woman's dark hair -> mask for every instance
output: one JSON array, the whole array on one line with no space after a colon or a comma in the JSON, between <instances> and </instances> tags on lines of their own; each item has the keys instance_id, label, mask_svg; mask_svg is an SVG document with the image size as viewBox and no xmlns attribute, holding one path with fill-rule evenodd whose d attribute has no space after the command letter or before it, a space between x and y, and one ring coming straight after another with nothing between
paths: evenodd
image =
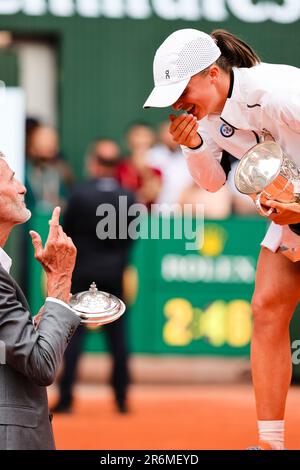
<instances>
[{"instance_id":1,"label":"woman's dark hair","mask_svg":"<svg viewBox=\"0 0 300 470\"><path fill-rule=\"evenodd\" d=\"M215 63L223 70L228 72L234 67L243 67L250 68L260 63L260 58L250 46L240 39L234 35L225 30L221 29L216 29L210 35L215 39L217 44L221 51L221 55Z\"/></svg>"}]
</instances>

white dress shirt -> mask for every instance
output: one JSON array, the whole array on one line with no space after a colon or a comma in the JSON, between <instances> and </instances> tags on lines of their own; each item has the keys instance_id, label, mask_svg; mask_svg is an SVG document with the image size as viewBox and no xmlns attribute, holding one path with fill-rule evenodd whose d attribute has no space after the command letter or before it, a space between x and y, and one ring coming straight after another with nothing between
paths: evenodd
<instances>
[{"instance_id":1,"label":"white dress shirt","mask_svg":"<svg viewBox=\"0 0 300 470\"><path fill-rule=\"evenodd\" d=\"M5 271L9 273L11 268L12 262L12 260L3 249L4 248L0 247L0 263L4 269Z\"/></svg>"}]
</instances>

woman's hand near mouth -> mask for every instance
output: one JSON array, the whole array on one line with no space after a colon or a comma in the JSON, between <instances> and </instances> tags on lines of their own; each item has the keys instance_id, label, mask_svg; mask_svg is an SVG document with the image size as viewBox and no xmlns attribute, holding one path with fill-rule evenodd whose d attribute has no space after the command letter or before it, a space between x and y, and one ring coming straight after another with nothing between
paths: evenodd
<instances>
[{"instance_id":1,"label":"woman's hand near mouth","mask_svg":"<svg viewBox=\"0 0 300 470\"><path fill-rule=\"evenodd\" d=\"M174 141L181 145L186 146L190 148L197 148L202 144L202 140L200 136L197 132L198 126L197 118L191 114L182 114L178 116L171 114L169 118L171 122L170 128L170 132L172 136Z\"/></svg>"}]
</instances>

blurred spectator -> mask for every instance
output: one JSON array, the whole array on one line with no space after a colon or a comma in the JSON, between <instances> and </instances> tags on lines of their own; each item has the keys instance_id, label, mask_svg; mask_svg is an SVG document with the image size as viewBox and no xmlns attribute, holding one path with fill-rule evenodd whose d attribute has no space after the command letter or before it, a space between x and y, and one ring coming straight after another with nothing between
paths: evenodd
<instances>
[{"instance_id":1,"label":"blurred spectator","mask_svg":"<svg viewBox=\"0 0 300 470\"><path fill-rule=\"evenodd\" d=\"M214 193L206 191L200 187L193 181L190 186L183 190L180 196L179 201L182 207L186 204L191 204L193 209L192 213L196 216L196 208L197 204L203 204L204 208L204 215L205 219L222 219L226 218L230 216L232 211L232 195L230 190L228 186L224 185L220 190Z\"/></svg>"},{"instance_id":2,"label":"blurred spectator","mask_svg":"<svg viewBox=\"0 0 300 470\"><path fill-rule=\"evenodd\" d=\"M231 170L228 176L228 185L232 193L232 197L233 211L235 215L250 216L256 215L258 214L253 200L247 195L240 193L237 189L234 182L234 177L237 166L239 162L238 160L231 165Z\"/></svg>"},{"instance_id":3,"label":"blurred spectator","mask_svg":"<svg viewBox=\"0 0 300 470\"><path fill-rule=\"evenodd\" d=\"M30 209L38 207L50 211L57 205L64 206L68 191L73 181L73 175L69 165L59 156L59 146L58 137L56 131L52 128L41 125L33 127L28 134L28 140L26 144L27 152L26 175L26 184L28 187L27 200L27 204Z\"/></svg>"},{"instance_id":4,"label":"blurred spectator","mask_svg":"<svg viewBox=\"0 0 300 470\"><path fill-rule=\"evenodd\" d=\"M26 120L26 129L25 127L26 140L25 145L26 143L26 148L25 150L27 156L28 154L28 145L30 141L31 135L34 130L41 125L40 121L36 118L32 117L27 117Z\"/></svg>"},{"instance_id":5,"label":"blurred spectator","mask_svg":"<svg viewBox=\"0 0 300 470\"><path fill-rule=\"evenodd\" d=\"M121 186L134 192L136 195L138 202L145 204L149 208L152 203L156 202L161 189L161 173L159 169L150 166L147 162L147 153L153 145L155 141L155 132L147 125L142 123L132 124L126 135L129 157L122 161L118 167L117 176Z\"/></svg>"},{"instance_id":6,"label":"blurred spectator","mask_svg":"<svg viewBox=\"0 0 300 470\"><path fill-rule=\"evenodd\" d=\"M125 217L121 214L123 224L127 215L129 206L135 202L134 197L130 192L121 188L115 177L117 166L119 162L119 148L114 141L104 139L96 142L91 146L87 161L87 168L90 179L75 188L65 212L63 225L65 231L72 239L78 250L76 264L73 275L72 286L72 293L87 291L94 280L99 289L123 298L123 275L127 264L131 242L129 237L124 238L118 237L119 229L119 200L120 196L126 196L127 205ZM114 323L102 326L113 361L112 377L111 381L117 406L120 412L127 412L127 390L129 382L127 333L126 331L128 311ZM72 390L76 376L77 364L81 354L85 328L81 325L75 333L65 355L65 365L64 372L59 385L60 393L60 399L53 412L65 412L71 409L73 398ZM97 208L102 204L111 204L115 211L116 237L101 239L97 238L96 227L101 220L96 214ZM129 222L127 219L127 230Z\"/></svg>"},{"instance_id":7,"label":"blurred spectator","mask_svg":"<svg viewBox=\"0 0 300 470\"><path fill-rule=\"evenodd\" d=\"M179 197L184 188L192 184L193 180L188 170L186 161L179 146L173 139L169 131L170 122L166 121L160 125L158 134L159 138L159 143L149 150L147 154L147 161L149 165L159 169L162 174L162 188L156 200L157 204L162 204L171 205L179 202Z\"/></svg>"}]
</instances>

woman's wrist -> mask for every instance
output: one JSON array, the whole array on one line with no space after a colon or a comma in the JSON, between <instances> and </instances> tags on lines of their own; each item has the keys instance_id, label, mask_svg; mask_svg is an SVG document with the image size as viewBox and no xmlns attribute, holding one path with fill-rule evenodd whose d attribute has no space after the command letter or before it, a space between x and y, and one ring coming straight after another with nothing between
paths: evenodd
<instances>
[{"instance_id":1,"label":"woman's wrist","mask_svg":"<svg viewBox=\"0 0 300 470\"><path fill-rule=\"evenodd\" d=\"M192 150L197 150L201 148L203 144L203 141L199 133L197 131L197 135L199 138L198 143L199 144L195 143L195 146L188 146L188 148L190 148Z\"/></svg>"}]
</instances>

